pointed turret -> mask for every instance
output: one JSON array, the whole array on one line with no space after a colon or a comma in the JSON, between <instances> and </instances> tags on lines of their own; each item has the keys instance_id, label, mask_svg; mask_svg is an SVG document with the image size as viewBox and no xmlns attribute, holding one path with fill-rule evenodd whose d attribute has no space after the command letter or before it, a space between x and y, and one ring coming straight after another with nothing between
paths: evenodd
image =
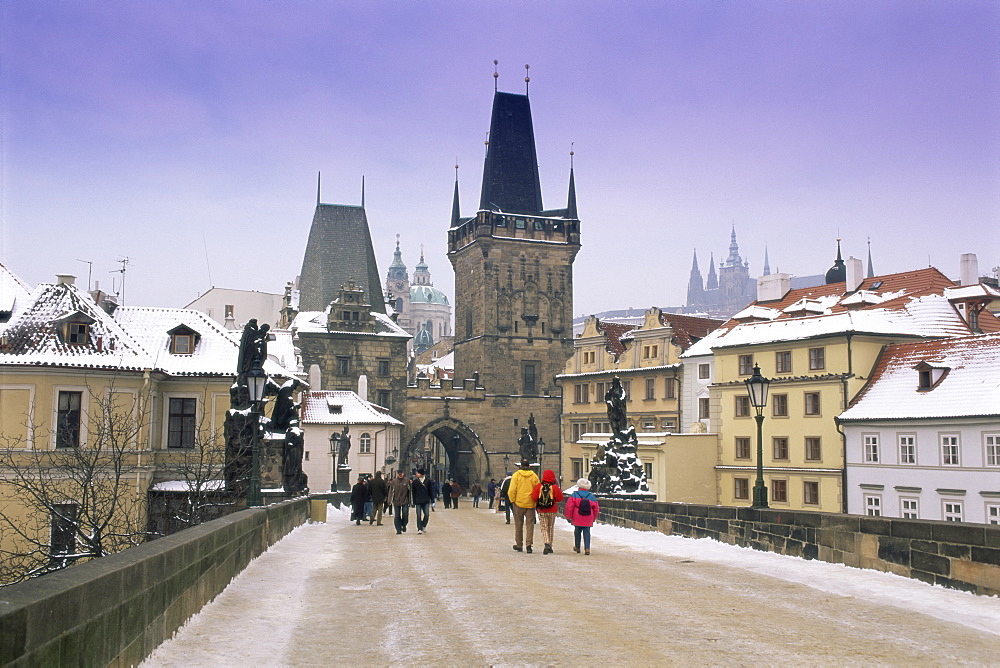
<instances>
[{"instance_id":1,"label":"pointed turret","mask_svg":"<svg viewBox=\"0 0 1000 668\"><path fill-rule=\"evenodd\" d=\"M766 276L770 275L769 259L767 247L765 245L765 256L763 270L763 275Z\"/></svg>"},{"instance_id":2,"label":"pointed turret","mask_svg":"<svg viewBox=\"0 0 1000 668\"><path fill-rule=\"evenodd\" d=\"M687 301L686 306L690 309L694 309L702 304L704 288L703 279L698 264L696 249L693 255L693 259L687 291Z\"/></svg>"},{"instance_id":3,"label":"pointed turret","mask_svg":"<svg viewBox=\"0 0 1000 668\"><path fill-rule=\"evenodd\" d=\"M393 256L393 260L387 272L387 281L396 280L400 280L409 281L407 269L401 258L399 235L397 233L396 238L396 247Z\"/></svg>"},{"instance_id":4,"label":"pointed turret","mask_svg":"<svg viewBox=\"0 0 1000 668\"><path fill-rule=\"evenodd\" d=\"M731 233L731 242L729 248L729 255L724 266L730 267L735 266L739 266L742 264L742 260L739 254L739 247L737 241L735 229L735 225L733 225Z\"/></svg>"},{"instance_id":5,"label":"pointed turret","mask_svg":"<svg viewBox=\"0 0 1000 668\"><path fill-rule=\"evenodd\" d=\"M573 167L571 167L570 173L568 199L567 212L566 217L572 219L578 219L574 172Z\"/></svg>"},{"instance_id":6,"label":"pointed turret","mask_svg":"<svg viewBox=\"0 0 1000 668\"><path fill-rule=\"evenodd\" d=\"M453 199L453 206L451 220L451 227L457 227L459 223L460 219L459 185L457 172L458 168L456 164L456 175Z\"/></svg>"},{"instance_id":7,"label":"pointed turret","mask_svg":"<svg viewBox=\"0 0 1000 668\"><path fill-rule=\"evenodd\" d=\"M846 281L846 265L842 258L840 240L838 237L837 242L837 257L833 266L826 272L825 279L826 284L838 283Z\"/></svg>"},{"instance_id":8,"label":"pointed turret","mask_svg":"<svg viewBox=\"0 0 1000 668\"><path fill-rule=\"evenodd\" d=\"M505 212L525 214L539 214L542 210L542 199L529 99L526 95L495 92L481 194L480 210L501 210Z\"/></svg>"},{"instance_id":9,"label":"pointed turret","mask_svg":"<svg viewBox=\"0 0 1000 668\"><path fill-rule=\"evenodd\" d=\"M706 284L706 290L715 290L719 288L718 278L716 272L714 258L714 252L710 256L710 268Z\"/></svg>"},{"instance_id":10,"label":"pointed turret","mask_svg":"<svg viewBox=\"0 0 1000 668\"><path fill-rule=\"evenodd\" d=\"M871 248L870 237L868 240L868 246L867 269L867 278L871 278L875 276L871 254Z\"/></svg>"}]
</instances>

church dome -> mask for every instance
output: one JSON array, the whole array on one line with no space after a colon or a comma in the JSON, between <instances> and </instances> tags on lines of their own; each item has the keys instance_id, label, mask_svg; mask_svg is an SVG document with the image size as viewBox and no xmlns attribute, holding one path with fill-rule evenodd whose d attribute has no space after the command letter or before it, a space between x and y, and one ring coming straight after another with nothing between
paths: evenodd
<instances>
[{"instance_id":1,"label":"church dome","mask_svg":"<svg viewBox=\"0 0 1000 668\"><path fill-rule=\"evenodd\" d=\"M410 287L410 303L415 305L419 303L449 305L448 297L438 289L428 285L414 285Z\"/></svg>"},{"instance_id":2,"label":"church dome","mask_svg":"<svg viewBox=\"0 0 1000 668\"><path fill-rule=\"evenodd\" d=\"M837 257L832 267L825 273L825 284L832 284L846 281L846 265L842 258L840 243L840 238L837 241Z\"/></svg>"}]
</instances>

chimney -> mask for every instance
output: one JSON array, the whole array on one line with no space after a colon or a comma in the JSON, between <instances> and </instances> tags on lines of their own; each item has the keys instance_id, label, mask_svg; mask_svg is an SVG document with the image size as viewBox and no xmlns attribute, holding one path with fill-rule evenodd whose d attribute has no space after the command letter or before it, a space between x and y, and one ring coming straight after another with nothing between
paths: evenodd
<instances>
[{"instance_id":1,"label":"chimney","mask_svg":"<svg viewBox=\"0 0 1000 668\"><path fill-rule=\"evenodd\" d=\"M757 302L774 301L781 300L790 289L790 275L785 273L776 273L759 277L757 281Z\"/></svg>"},{"instance_id":2,"label":"chimney","mask_svg":"<svg viewBox=\"0 0 1000 668\"><path fill-rule=\"evenodd\" d=\"M846 262L846 293L851 293L857 290L864 279L864 275L863 264L861 260L850 256Z\"/></svg>"},{"instance_id":3,"label":"chimney","mask_svg":"<svg viewBox=\"0 0 1000 668\"><path fill-rule=\"evenodd\" d=\"M74 285L76 277L73 275L61 274L56 276L57 281L56 282L57 285Z\"/></svg>"},{"instance_id":4,"label":"chimney","mask_svg":"<svg viewBox=\"0 0 1000 668\"><path fill-rule=\"evenodd\" d=\"M960 277L962 286L975 285L979 283L979 275L977 255L974 253L966 253L961 255L960 262Z\"/></svg>"},{"instance_id":5,"label":"chimney","mask_svg":"<svg viewBox=\"0 0 1000 668\"><path fill-rule=\"evenodd\" d=\"M358 390L357 394L366 401L368 400L368 376L363 374L359 376L358 385Z\"/></svg>"},{"instance_id":6,"label":"chimney","mask_svg":"<svg viewBox=\"0 0 1000 668\"><path fill-rule=\"evenodd\" d=\"M308 375L308 382L311 390L316 391L321 391L322 387L322 382L321 384L322 376L319 365L313 364L309 366Z\"/></svg>"}]
</instances>

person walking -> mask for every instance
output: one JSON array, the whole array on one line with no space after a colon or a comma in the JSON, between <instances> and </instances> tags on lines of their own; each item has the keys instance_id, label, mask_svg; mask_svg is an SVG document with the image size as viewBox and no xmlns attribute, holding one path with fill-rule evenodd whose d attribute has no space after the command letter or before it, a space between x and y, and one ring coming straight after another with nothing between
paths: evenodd
<instances>
[{"instance_id":1,"label":"person walking","mask_svg":"<svg viewBox=\"0 0 1000 668\"><path fill-rule=\"evenodd\" d=\"M596 520L599 513L599 505L596 497L590 492L591 482L585 478L580 478L577 482L577 490L570 495L566 502L564 512L566 518L574 527L574 552L579 553L582 535L584 546L584 554L589 556L591 541L591 528Z\"/></svg>"},{"instance_id":2,"label":"person walking","mask_svg":"<svg viewBox=\"0 0 1000 668\"><path fill-rule=\"evenodd\" d=\"M480 498L482 494L482 490L478 482L474 482L471 486L469 492L472 498L474 508L478 508Z\"/></svg>"},{"instance_id":3,"label":"person walking","mask_svg":"<svg viewBox=\"0 0 1000 668\"><path fill-rule=\"evenodd\" d=\"M539 482L538 476L530 469L530 459L524 458L521 462L519 470L513 474L508 491L508 496L514 516L515 530L515 542L513 549L518 552L525 551L532 554L532 548L535 518L535 502L532 497L532 493L535 487ZM523 531L527 523L527 532Z\"/></svg>"},{"instance_id":4,"label":"person walking","mask_svg":"<svg viewBox=\"0 0 1000 668\"><path fill-rule=\"evenodd\" d=\"M451 490L452 488L450 479L449 481L447 478L441 487L441 492L444 502L444 506L446 509L451 508Z\"/></svg>"},{"instance_id":5,"label":"person walking","mask_svg":"<svg viewBox=\"0 0 1000 668\"><path fill-rule=\"evenodd\" d=\"M429 518L429 510L432 497L432 490L430 481L425 478L425 472L423 468L416 469L416 477L411 484L411 496L414 507L417 527L417 534L421 534L425 533Z\"/></svg>"},{"instance_id":6,"label":"person walking","mask_svg":"<svg viewBox=\"0 0 1000 668\"><path fill-rule=\"evenodd\" d=\"M495 478L491 478L487 486L487 491L488 505L489 509L493 509L496 493L497 484L496 483Z\"/></svg>"},{"instance_id":7,"label":"person walking","mask_svg":"<svg viewBox=\"0 0 1000 668\"><path fill-rule=\"evenodd\" d=\"M544 545L543 554L553 553L554 525L558 508L558 503L563 500L563 493L556 483L556 476L552 470L544 470L540 483L533 490L531 496L536 503L540 529L542 534Z\"/></svg>"},{"instance_id":8,"label":"person walking","mask_svg":"<svg viewBox=\"0 0 1000 668\"><path fill-rule=\"evenodd\" d=\"M508 495L509 488L512 478L512 472L507 470L506 476L499 486L499 497L497 509L497 512L500 512L500 507L502 504L506 519L506 524L511 524L511 512L510 503Z\"/></svg>"},{"instance_id":9,"label":"person walking","mask_svg":"<svg viewBox=\"0 0 1000 668\"><path fill-rule=\"evenodd\" d=\"M412 501L412 493L410 481L405 476L403 468L396 471L396 476L389 484L389 499L393 509L393 520L397 535L406 531L406 526L408 522L409 506Z\"/></svg>"},{"instance_id":10,"label":"person walking","mask_svg":"<svg viewBox=\"0 0 1000 668\"><path fill-rule=\"evenodd\" d=\"M371 486L371 479L367 477L365 478L366 498L364 508L364 515L362 519L368 520L371 525L373 518L373 498Z\"/></svg>"},{"instance_id":11,"label":"person walking","mask_svg":"<svg viewBox=\"0 0 1000 668\"><path fill-rule=\"evenodd\" d=\"M461 496L463 489L457 481L452 481L451 486L451 493L452 509L458 509L459 497Z\"/></svg>"},{"instance_id":12,"label":"person walking","mask_svg":"<svg viewBox=\"0 0 1000 668\"><path fill-rule=\"evenodd\" d=\"M359 475L357 482L352 488L350 498L352 510L351 519L356 521L356 525L360 525L361 521L364 517L366 500L368 492L364 477Z\"/></svg>"},{"instance_id":13,"label":"person walking","mask_svg":"<svg viewBox=\"0 0 1000 668\"><path fill-rule=\"evenodd\" d=\"M387 500L388 492L388 486L383 477L382 471L377 471L374 478L369 483L373 508L372 516L370 519L370 524L375 523L380 527L382 524L382 518Z\"/></svg>"},{"instance_id":14,"label":"person walking","mask_svg":"<svg viewBox=\"0 0 1000 668\"><path fill-rule=\"evenodd\" d=\"M436 479L431 482L431 512L435 512L435 508L437 499L440 495L441 491L440 485Z\"/></svg>"}]
</instances>

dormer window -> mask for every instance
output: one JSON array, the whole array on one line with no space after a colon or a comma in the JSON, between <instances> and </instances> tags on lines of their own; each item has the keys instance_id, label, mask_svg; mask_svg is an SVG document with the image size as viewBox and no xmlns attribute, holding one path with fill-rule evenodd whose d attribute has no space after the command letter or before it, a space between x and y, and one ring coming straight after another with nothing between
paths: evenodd
<instances>
[{"instance_id":1,"label":"dormer window","mask_svg":"<svg viewBox=\"0 0 1000 668\"><path fill-rule=\"evenodd\" d=\"M184 325L179 325L167 333L170 337L169 349L171 354L180 355L190 355L194 353L200 336L197 332Z\"/></svg>"},{"instance_id":2,"label":"dormer window","mask_svg":"<svg viewBox=\"0 0 1000 668\"><path fill-rule=\"evenodd\" d=\"M89 325L87 323L73 322L68 323L66 341L71 345L83 345L87 344L88 340Z\"/></svg>"},{"instance_id":3,"label":"dormer window","mask_svg":"<svg viewBox=\"0 0 1000 668\"><path fill-rule=\"evenodd\" d=\"M938 361L924 361L913 367L918 373L918 391L929 391L935 388L943 380L951 369Z\"/></svg>"}]
</instances>

